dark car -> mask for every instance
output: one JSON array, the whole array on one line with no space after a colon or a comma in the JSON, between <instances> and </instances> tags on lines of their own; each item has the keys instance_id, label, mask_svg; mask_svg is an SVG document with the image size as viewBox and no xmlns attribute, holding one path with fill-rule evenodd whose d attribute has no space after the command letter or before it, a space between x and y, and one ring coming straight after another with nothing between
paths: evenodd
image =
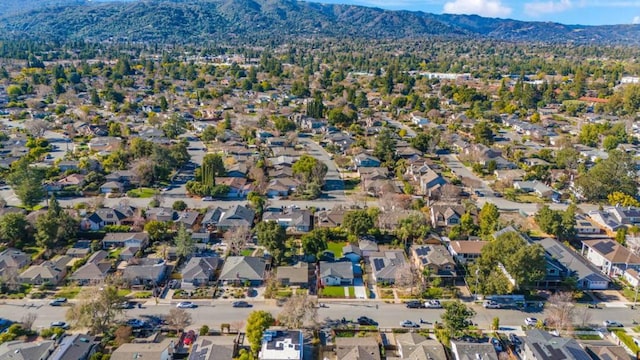
<instances>
[{"instance_id":1,"label":"dark car","mask_svg":"<svg viewBox=\"0 0 640 360\"><path fill-rule=\"evenodd\" d=\"M245 301L235 301L237 302L233 302L232 305L235 308L247 308L252 307L252 305Z\"/></svg>"},{"instance_id":2,"label":"dark car","mask_svg":"<svg viewBox=\"0 0 640 360\"><path fill-rule=\"evenodd\" d=\"M357 323L360 325L373 326L377 326L378 324L378 322L377 322L372 319L365 316L364 316L357 318Z\"/></svg>"},{"instance_id":3,"label":"dark car","mask_svg":"<svg viewBox=\"0 0 640 360\"><path fill-rule=\"evenodd\" d=\"M409 308L416 309L423 308L424 306L422 302L418 301L410 301L406 303L406 307Z\"/></svg>"}]
</instances>

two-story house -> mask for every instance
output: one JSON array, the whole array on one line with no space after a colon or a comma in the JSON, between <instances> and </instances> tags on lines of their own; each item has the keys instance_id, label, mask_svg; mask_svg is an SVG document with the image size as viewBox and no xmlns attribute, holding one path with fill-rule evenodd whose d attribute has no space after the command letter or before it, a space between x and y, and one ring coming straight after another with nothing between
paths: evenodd
<instances>
[{"instance_id":1,"label":"two-story house","mask_svg":"<svg viewBox=\"0 0 640 360\"><path fill-rule=\"evenodd\" d=\"M595 240L582 240L582 253L592 264L601 269L604 274L614 277L622 275L628 269L640 270L640 257L625 247L613 240L609 239L597 239Z\"/></svg>"}]
</instances>

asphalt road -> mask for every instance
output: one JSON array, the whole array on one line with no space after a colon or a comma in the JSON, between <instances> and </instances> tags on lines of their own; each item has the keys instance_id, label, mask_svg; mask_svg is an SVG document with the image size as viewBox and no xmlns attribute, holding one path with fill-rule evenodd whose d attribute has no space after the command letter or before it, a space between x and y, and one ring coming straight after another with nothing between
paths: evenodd
<instances>
[{"instance_id":1,"label":"asphalt road","mask_svg":"<svg viewBox=\"0 0 640 360\"><path fill-rule=\"evenodd\" d=\"M411 320L418 323L421 319L432 324L437 321L441 321L440 316L444 310L438 309L407 309L403 304L388 304L380 302L365 301L361 302L327 302L327 307L318 308L318 319L322 321L329 319L341 319L354 320L361 316L367 316L379 322L381 328L397 327L401 320ZM275 317L282 309L271 302L255 301L252 308L233 308L230 301L213 300L197 301L199 305L196 309L186 309L192 316L191 328L197 328L205 324L214 329L219 327L222 323L244 323L249 313L254 310L263 310L271 312ZM35 313L37 317L34 326L37 328L48 327L52 321L65 321L65 314L69 307L52 307L48 305L48 300L37 300L15 301L8 300L6 304L0 305L0 317L18 322L26 313ZM531 317L542 319L546 318L546 312L525 312L513 310L490 310L478 305L473 305L476 315L472 320L482 328L490 328L494 317L498 317L502 328L519 329L524 323L524 318ZM634 326L633 321L640 319L640 315L637 310L626 308L589 309L590 318L586 323L600 326L604 320L612 320L619 321L627 327ZM166 316L177 302L156 305L152 302L140 309L125 310L124 318L139 318L147 315ZM581 319L576 316L575 323L581 323ZM28 304L23 307L22 303ZM33 307L28 306L33 303Z\"/></svg>"},{"instance_id":2,"label":"asphalt road","mask_svg":"<svg viewBox=\"0 0 640 360\"><path fill-rule=\"evenodd\" d=\"M329 153L321 146L309 138L299 138L298 142L306 147L307 153L327 165L327 172L325 178L325 184L322 199L330 200L337 203L343 203L346 201L346 197L344 189L344 182L340 174L336 164Z\"/></svg>"}]
</instances>

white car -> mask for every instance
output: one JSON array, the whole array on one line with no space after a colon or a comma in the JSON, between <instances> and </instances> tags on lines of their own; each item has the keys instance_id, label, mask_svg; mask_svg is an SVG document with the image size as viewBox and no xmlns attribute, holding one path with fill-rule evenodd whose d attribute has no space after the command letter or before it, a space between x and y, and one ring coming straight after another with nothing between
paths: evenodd
<instances>
[{"instance_id":1,"label":"white car","mask_svg":"<svg viewBox=\"0 0 640 360\"><path fill-rule=\"evenodd\" d=\"M191 302L179 302L176 307L179 308L183 309L192 308L196 308L197 306L197 305Z\"/></svg>"},{"instance_id":2,"label":"white car","mask_svg":"<svg viewBox=\"0 0 640 360\"><path fill-rule=\"evenodd\" d=\"M61 321L55 321L50 324L51 327L56 327L61 328L66 330L70 328L69 324L66 323Z\"/></svg>"},{"instance_id":3,"label":"white car","mask_svg":"<svg viewBox=\"0 0 640 360\"><path fill-rule=\"evenodd\" d=\"M405 321L400 322L401 327L406 328L419 328L420 326L420 325L414 322L409 320L405 320Z\"/></svg>"},{"instance_id":4,"label":"white car","mask_svg":"<svg viewBox=\"0 0 640 360\"><path fill-rule=\"evenodd\" d=\"M623 327L625 326L621 323L616 321L608 320L603 321L603 323L604 327Z\"/></svg>"},{"instance_id":5,"label":"white car","mask_svg":"<svg viewBox=\"0 0 640 360\"><path fill-rule=\"evenodd\" d=\"M483 307L489 309L500 309L501 307L501 305L494 301L488 300L483 303Z\"/></svg>"},{"instance_id":6,"label":"white car","mask_svg":"<svg viewBox=\"0 0 640 360\"><path fill-rule=\"evenodd\" d=\"M437 300L429 300L424 303L424 307L427 308L435 308L437 309L442 308L442 304Z\"/></svg>"},{"instance_id":7,"label":"white car","mask_svg":"<svg viewBox=\"0 0 640 360\"><path fill-rule=\"evenodd\" d=\"M538 322L538 320L537 318L529 317L524 320L525 324L525 325L530 326L536 326Z\"/></svg>"}]
</instances>

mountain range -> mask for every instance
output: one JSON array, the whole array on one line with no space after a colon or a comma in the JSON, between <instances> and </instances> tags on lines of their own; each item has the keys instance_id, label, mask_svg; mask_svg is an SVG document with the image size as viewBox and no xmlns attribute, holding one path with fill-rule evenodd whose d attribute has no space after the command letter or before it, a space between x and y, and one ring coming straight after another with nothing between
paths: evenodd
<instances>
[{"instance_id":1,"label":"mountain range","mask_svg":"<svg viewBox=\"0 0 640 360\"><path fill-rule=\"evenodd\" d=\"M472 15L433 14L421 12L385 10L360 6L328 4L290 0L123 0L118 1L60 0L1 0L0 5L0 38L30 38L34 39L104 41L113 39L131 41L194 43L206 41L220 41L233 43L282 42L293 39L328 38L377 39L410 39L435 37L454 38L482 38L507 41L594 44L617 44L640 45L640 25L580 26L546 22L533 22L488 18Z\"/></svg>"}]
</instances>

